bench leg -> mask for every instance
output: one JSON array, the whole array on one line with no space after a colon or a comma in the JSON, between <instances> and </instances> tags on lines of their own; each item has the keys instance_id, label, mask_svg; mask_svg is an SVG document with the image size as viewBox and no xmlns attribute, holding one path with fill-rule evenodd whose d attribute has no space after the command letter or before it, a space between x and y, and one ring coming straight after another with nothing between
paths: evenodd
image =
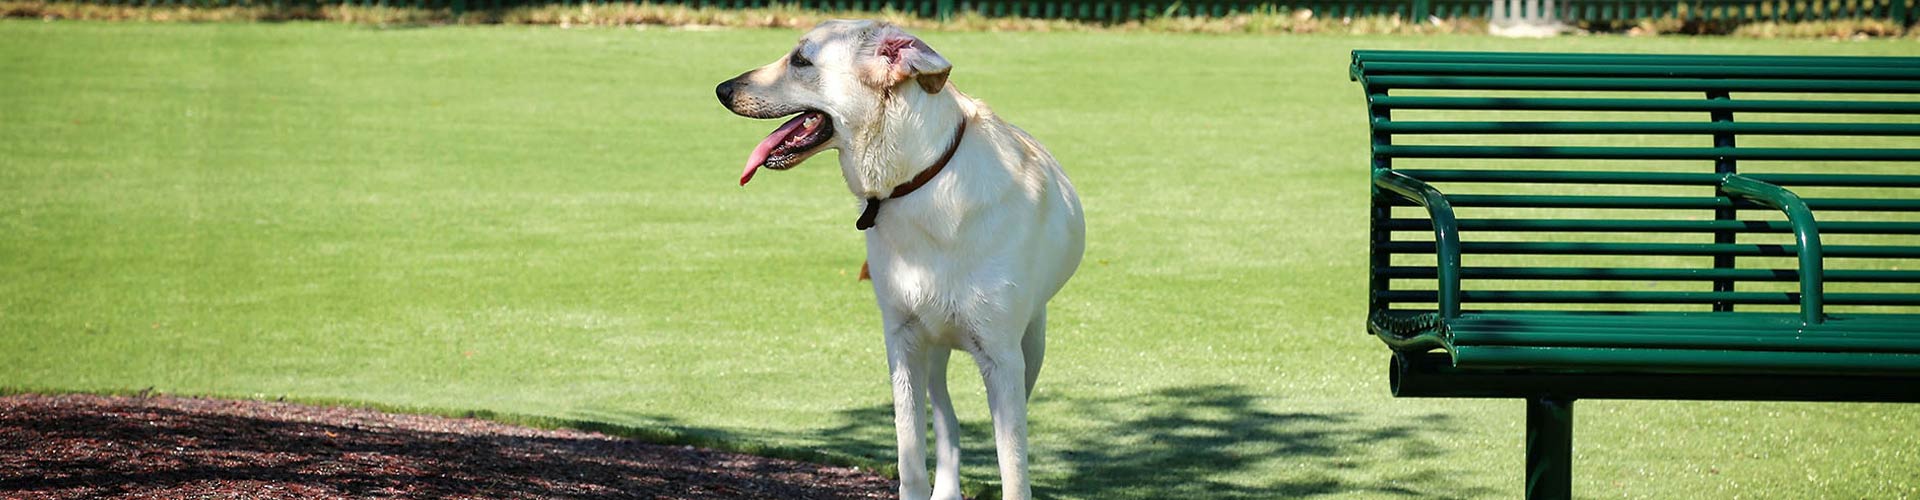
<instances>
[{"instance_id":1,"label":"bench leg","mask_svg":"<svg viewBox=\"0 0 1920 500\"><path fill-rule=\"evenodd\" d=\"M1527 410L1526 459L1526 498L1530 500L1563 499L1571 498L1572 440L1572 399L1531 398L1526 400Z\"/></svg>"}]
</instances>

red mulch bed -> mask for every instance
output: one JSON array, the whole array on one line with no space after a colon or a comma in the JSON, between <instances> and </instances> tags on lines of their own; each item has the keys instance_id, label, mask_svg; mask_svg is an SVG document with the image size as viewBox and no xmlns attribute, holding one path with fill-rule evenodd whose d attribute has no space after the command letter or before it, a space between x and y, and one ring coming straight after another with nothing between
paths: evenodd
<instances>
[{"instance_id":1,"label":"red mulch bed","mask_svg":"<svg viewBox=\"0 0 1920 500\"><path fill-rule=\"evenodd\" d=\"M676 446L651 445L591 432L531 429L478 420L388 414L362 409L316 407L281 403L184 398L16 395L0 398L0 498L240 498L281 499L400 498L595 498L702 499L764 498L797 499L889 498L896 486L872 472Z\"/></svg>"}]
</instances>

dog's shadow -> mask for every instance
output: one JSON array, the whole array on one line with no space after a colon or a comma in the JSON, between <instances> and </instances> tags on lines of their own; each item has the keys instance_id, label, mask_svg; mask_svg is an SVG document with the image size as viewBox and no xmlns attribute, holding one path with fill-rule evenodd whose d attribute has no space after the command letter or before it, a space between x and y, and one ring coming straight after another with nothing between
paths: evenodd
<instances>
[{"instance_id":1,"label":"dog's shadow","mask_svg":"<svg viewBox=\"0 0 1920 500\"><path fill-rule=\"evenodd\" d=\"M1203 385L1161 389L1142 394L1102 397L1042 393L1034 402L1037 417L1033 422L1034 493L1038 498L1193 498L1226 499L1291 498L1360 493L1375 497L1466 498L1494 495L1496 491L1454 480L1462 470L1441 469L1447 450L1432 439L1458 430L1452 420L1440 414L1384 423L1349 412L1278 412L1262 408L1262 396L1235 385ZM822 439L831 452L890 463L894 450L891 406L881 405L842 411L839 424L823 431ZM968 498L997 498L995 476L990 424L980 419L967 420L963 409L962 438ZM1050 424L1047 415L1066 415L1081 422Z\"/></svg>"}]
</instances>

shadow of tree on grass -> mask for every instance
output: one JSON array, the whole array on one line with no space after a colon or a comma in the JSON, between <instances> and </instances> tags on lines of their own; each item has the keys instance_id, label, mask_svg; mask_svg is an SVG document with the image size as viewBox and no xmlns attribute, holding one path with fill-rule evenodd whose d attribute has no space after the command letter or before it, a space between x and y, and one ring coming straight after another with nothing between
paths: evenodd
<instances>
[{"instance_id":1,"label":"shadow of tree on grass","mask_svg":"<svg viewBox=\"0 0 1920 500\"><path fill-rule=\"evenodd\" d=\"M1236 386L1208 385L1162 389L1142 396L1106 399L1066 399L1070 415L1107 424L1100 430L1076 437L1061 454L1072 471L1061 481L1046 485L1047 492L1095 498L1122 496L1229 499L1294 498L1340 493L1439 498L1484 496L1492 492L1458 484L1442 471L1420 470L1398 476L1385 472L1401 468L1392 461L1436 458L1446 451L1428 438L1429 433L1445 432L1452 422L1444 415L1424 415L1417 426L1403 422L1381 426L1350 412L1277 412L1263 408L1254 394Z\"/></svg>"},{"instance_id":2,"label":"shadow of tree on grass","mask_svg":"<svg viewBox=\"0 0 1920 500\"><path fill-rule=\"evenodd\" d=\"M1287 412L1268 410L1260 402L1266 397L1232 385L1201 385L1168 388L1141 394L1106 397L1044 395L1033 403L1042 415L1066 415L1091 424L1091 428L1064 434L1043 417L1034 420L1035 495L1044 498L1184 498L1239 499L1294 498L1356 493L1374 497L1467 498L1494 495L1492 489L1458 482L1455 472L1434 464L1448 452L1431 438L1457 429L1448 415L1434 414L1384 425L1352 412ZM878 405L841 412L839 424L823 431L823 451L891 463L894 451L891 406ZM968 470L969 494L998 495L991 469L994 459L989 422L962 420L963 459L970 465L988 468L983 478L976 467Z\"/></svg>"},{"instance_id":3,"label":"shadow of tree on grass","mask_svg":"<svg viewBox=\"0 0 1920 500\"><path fill-rule=\"evenodd\" d=\"M317 495L442 497L453 496L615 498L659 494L679 498L841 498L857 483L867 495L885 496L891 486L852 476L832 478L844 484L775 484L792 466L719 456L692 448L648 448L632 441L538 435L495 428L477 434L433 428L306 421L224 412L184 412L154 404L122 402L115 417L94 412L0 411L0 458L0 491L0 495L64 492L78 495L182 492L213 484L294 483ZM1453 465L1434 438L1459 429L1441 413L1394 420L1352 411L1278 411L1273 397L1230 385L1198 385L1111 396L1046 394L1037 400L1034 427L1035 494L1042 498L1202 498L1215 499L1308 498L1339 493L1368 497L1457 498L1493 496L1491 489L1457 480L1471 464ZM601 431L647 441L719 447L763 455L851 465L893 463L892 408L881 404L844 410L806 446L759 446L776 436L687 426L670 418L607 413L582 419L527 419L525 423ZM982 419L962 419L969 496L996 497L991 425ZM64 441L87 453L35 459L30 454ZM158 452L96 447L95 442L139 443ZM357 410L276 406L281 411L352 413ZM696 493L685 488L693 477L706 477L712 488ZM195 400L177 404L220 405L240 403ZM650 422L642 427L608 422Z\"/></svg>"}]
</instances>

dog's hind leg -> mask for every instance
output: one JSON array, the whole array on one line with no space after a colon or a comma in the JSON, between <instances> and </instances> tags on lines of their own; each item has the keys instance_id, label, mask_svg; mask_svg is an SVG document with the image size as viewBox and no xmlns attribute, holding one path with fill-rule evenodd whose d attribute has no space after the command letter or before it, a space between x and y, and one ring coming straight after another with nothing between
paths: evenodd
<instances>
[{"instance_id":1,"label":"dog's hind leg","mask_svg":"<svg viewBox=\"0 0 1920 500\"><path fill-rule=\"evenodd\" d=\"M986 346L979 352L973 353L979 366L984 380L995 433L996 449L1002 485L1002 500L1027 500L1032 497L1027 477L1028 468L1027 457L1027 393L1024 387L1027 369L1023 354L1018 346L1008 342L1000 345Z\"/></svg>"},{"instance_id":2,"label":"dog's hind leg","mask_svg":"<svg viewBox=\"0 0 1920 500\"><path fill-rule=\"evenodd\" d=\"M925 346L919 345L910 336L918 335L912 321L898 323L885 337L893 392L898 456L899 492L901 500L925 500L930 498L932 492L926 466L925 437L926 424L925 420L926 400L929 376L929 357Z\"/></svg>"},{"instance_id":3,"label":"dog's hind leg","mask_svg":"<svg viewBox=\"0 0 1920 500\"><path fill-rule=\"evenodd\" d=\"M947 382L948 363L952 350L939 347L930 347L928 354L928 386L932 407L933 426L935 433L935 447L936 465L933 495L934 500L960 500L962 496L960 489L960 459L961 455L958 420L952 404Z\"/></svg>"},{"instance_id":4,"label":"dog's hind leg","mask_svg":"<svg viewBox=\"0 0 1920 500\"><path fill-rule=\"evenodd\" d=\"M1027 399L1031 400L1044 359L1045 350L1046 311L1044 305L1036 315L1029 322L1021 341L1022 354L1026 364L1025 371L1025 387Z\"/></svg>"}]
</instances>

